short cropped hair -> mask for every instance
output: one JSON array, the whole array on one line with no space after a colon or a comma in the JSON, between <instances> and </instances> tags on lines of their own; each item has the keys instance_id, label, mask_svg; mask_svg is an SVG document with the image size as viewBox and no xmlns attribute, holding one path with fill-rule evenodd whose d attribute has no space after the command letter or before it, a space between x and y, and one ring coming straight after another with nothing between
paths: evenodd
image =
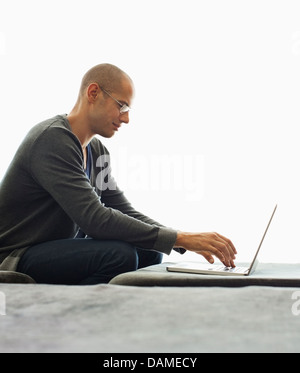
<instances>
[{"instance_id":1,"label":"short cropped hair","mask_svg":"<svg viewBox=\"0 0 300 373\"><path fill-rule=\"evenodd\" d=\"M92 83L99 83L100 87L108 91L114 91L119 89L122 82L125 78L131 79L126 73L116 66L108 63L102 63L104 64L99 64L93 67L89 70L86 73L83 77L82 80L79 93L79 97L83 95L87 87Z\"/></svg>"}]
</instances>

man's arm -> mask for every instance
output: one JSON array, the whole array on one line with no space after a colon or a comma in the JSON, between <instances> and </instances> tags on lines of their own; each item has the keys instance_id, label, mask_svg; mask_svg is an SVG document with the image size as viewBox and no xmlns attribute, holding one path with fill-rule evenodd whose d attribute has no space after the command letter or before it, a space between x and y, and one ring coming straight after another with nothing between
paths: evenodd
<instances>
[{"instance_id":1,"label":"man's arm","mask_svg":"<svg viewBox=\"0 0 300 373\"><path fill-rule=\"evenodd\" d=\"M136 210L135 210L122 191L116 186L116 190L108 190L103 192L101 200L106 206L118 210L127 215L133 218L141 221L147 224L160 227L167 228L167 227L147 216ZM172 248L181 254L183 254L187 251L183 247L177 246Z\"/></svg>"},{"instance_id":2,"label":"man's arm","mask_svg":"<svg viewBox=\"0 0 300 373\"><path fill-rule=\"evenodd\" d=\"M126 197L124 193L118 186L111 173L110 160L110 154L106 148L96 137L91 144L92 146L93 158L96 165L95 169L91 178L91 182L101 196L101 202L107 207L111 208L140 221L150 225L168 229L166 226L138 211L133 207ZM180 247L177 247L173 249L181 254L185 253L186 250ZM101 161L98 161L101 156L103 157Z\"/></svg>"},{"instance_id":3,"label":"man's arm","mask_svg":"<svg viewBox=\"0 0 300 373\"><path fill-rule=\"evenodd\" d=\"M183 254L187 250L200 254L205 257L211 263L215 262L212 255L215 255L225 266L234 267L235 254L237 253L235 248L229 239L217 233L197 233L177 232L177 237L173 249ZM121 211L125 214L149 224L163 227L161 224L155 221L135 210L127 199L124 194L117 186L115 182L111 183L114 187L112 190L106 189L102 194L102 201L108 206ZM107 177L112 179L111 173L107 173Z\"/></svg>"},{"instance_id":4,"label":"man's arm","mask_svg":"<svg viewBox=\"0 0 300 373\"><path fill-rule=\"evenodd\" d=\"M205 257L211 263L215 262L212 255L215 255L224 265L234 267L235 254L237 253L235 248L229 239L217 233L197 233L177 232L177 237L173 249L183 254L187 250L200 254ZM118 210L127 215L149 224L163 227L161 224L155 221L135 210L127 199L122 191L118 187L111 174L110 166L105 174L107 178L106 182L114 188L110 189L108 188L102 192L102 201L108 206ZM105 147L104 151L107 155L109 164L109 153ZM107 182L111 180L111 184Z\"/></svg>"}]
</instances>

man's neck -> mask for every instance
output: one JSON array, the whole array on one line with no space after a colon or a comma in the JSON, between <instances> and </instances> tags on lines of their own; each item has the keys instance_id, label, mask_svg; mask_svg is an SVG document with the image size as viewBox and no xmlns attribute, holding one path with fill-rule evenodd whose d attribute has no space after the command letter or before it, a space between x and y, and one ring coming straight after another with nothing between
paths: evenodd
<instances>
[{"instance_id":1,"label":"man's neck","mask_svg":"<svg viewBox=\"0 0 300 373\"><path fill-rule=\"evenodd\" d=\"M73 133L76 135L80 142L82 146L83 150L85 149L94 136L95 135L89 132L84 119L82 115L81 115L73 109L67 117L67 118L69 122Z\"/></svg>"}]
</instances>

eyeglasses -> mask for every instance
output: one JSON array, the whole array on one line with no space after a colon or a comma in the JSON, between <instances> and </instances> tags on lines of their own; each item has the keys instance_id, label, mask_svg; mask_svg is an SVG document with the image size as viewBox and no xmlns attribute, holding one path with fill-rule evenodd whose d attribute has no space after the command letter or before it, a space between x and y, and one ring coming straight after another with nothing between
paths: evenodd
<instances>
[{"instance_id":1,"label":"eyeglasses","mask_svg":"<svg viewBox=\"0 0 300 373\"><path fill-rule=\"evenodd\" d=\"M120 114L123 114L129 112L130 108L129 106L120 102L115 98L108 92L99 85L100 89L104 92L116 102L117 102L117 103L120 107Z\"/></svg>"}]
</instances>

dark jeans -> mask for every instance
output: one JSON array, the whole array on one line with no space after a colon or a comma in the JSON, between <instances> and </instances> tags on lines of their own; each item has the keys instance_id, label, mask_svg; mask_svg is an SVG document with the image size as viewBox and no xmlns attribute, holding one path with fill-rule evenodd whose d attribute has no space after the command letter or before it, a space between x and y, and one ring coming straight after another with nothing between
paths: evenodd
<instances>
[{"instance_id":1,"label":"dark jeans","mask_svg":"<svg viewBox=\"0 0 300 373\"><path fill-rule=\"evenodd\" d=\"M151 265L161 263L162 259L162 254L155 251L141 249L122 241L108 240L99 241L89 238L75 238L62 240L50 241L33 246L26 250L19 262L17 270L30 276L38 283L77 285L89 285L103 283L108 283L111 279L117 275L125 272L132 271Z\"/></svg>"}]
</instances>

